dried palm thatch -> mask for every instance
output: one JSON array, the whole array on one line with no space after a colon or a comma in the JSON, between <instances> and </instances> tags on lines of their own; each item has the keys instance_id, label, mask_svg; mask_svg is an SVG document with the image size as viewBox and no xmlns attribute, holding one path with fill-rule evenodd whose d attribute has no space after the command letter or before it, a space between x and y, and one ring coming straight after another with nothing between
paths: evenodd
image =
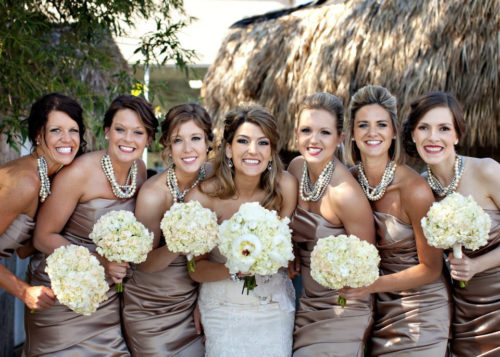
<instances>
[{"instance_id":1,"label":"dried palm thatch","mask_svg":"<svg viewBox=\"0 0 500 357\"><path fill-rule=\"evenodd\" d=\"M354 0L345 2L333 1L318 1L291 11L277 12L244 20L232 26L205 78L202 94L206 107L215 118L219 130L224 114L241 102L255 102L270 108L278 118L285 149L294 150L293 130L298 104L308 95L319 90L336 94L347 105L352 94L365 84L377 84L387 87L399 100L400 121L407 117L410 101L429 90L444 90L455 94L465 109L469 130L464 145L469 148L476 145L494 147L498 146L500 119L499 53L500 31L500 2L496 0L433 1L429 0Z\"/></svg>"}]
</instances>

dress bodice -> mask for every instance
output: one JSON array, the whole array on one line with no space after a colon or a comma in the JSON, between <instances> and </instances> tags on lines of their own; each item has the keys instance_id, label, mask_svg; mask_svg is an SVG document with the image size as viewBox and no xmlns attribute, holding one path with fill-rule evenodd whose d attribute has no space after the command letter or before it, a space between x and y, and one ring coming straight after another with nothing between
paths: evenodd
<instances>
[{"instance_id":1,"label":"dress bodice","mask_svg":"<svg viewBox=\"0 0 500 357\"><path fill-rule=\"evenodd\" d=\"M327 237L331 235L335 236L343 234L347 234L343 226L334 225L318 214L305 210L298 205L291 219L290 227L293 231L293 240L299 248L299 252L302 264L308 267L310 266L310 256L318 239Z\"/></svg>"},{"instance_id":2,"label":"dress bodice","mask_svg":"<svg viewBox=\"0 0 500 357\"><path fill-rule=\"evenodd\" d=\"M13 254L16 249L22 246L24 242L31 238L33 229L35 225L33 218L29 216L24 214L19 214L0 237L0 256L5 258L9 257Z\"/></svg>"}]
</instances>

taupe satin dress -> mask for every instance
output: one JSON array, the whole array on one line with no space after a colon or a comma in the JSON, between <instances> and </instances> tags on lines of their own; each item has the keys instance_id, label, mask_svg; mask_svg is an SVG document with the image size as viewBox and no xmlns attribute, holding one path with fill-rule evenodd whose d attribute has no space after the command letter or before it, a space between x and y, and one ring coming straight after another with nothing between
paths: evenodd
<instances>
[{"instance_id":1,"label":"taupe satin dress","mask_svg":"<svg viewBox=\"0 0 500 357\"><path fill-rule=\"evenodd\" d=\"M25 242L31 238L32 232L35 225L34 220L30 217L24 214L19 214L16 218L9 226L6 230L0 237L0 257L6 258L10 257L14 253L16 249L20 248Z\"/></svg>"},{"instance_id":2,"label":"taupe satin dress","mask_svg":"<svg viewBox=\"0 0 500 357\"><path fill-rule=\"evenodd\" d=\"M465 288L461 288L455 282L453 291L454 307L454 316L452 324L453 337L452 342L452 355L461 357L492 356L500 356L500 265L477 274L470 280ZM464 254L472 258L485 254L498 247L500 243L500 210L484 210L490 217L492 222L488 244L475 251L465 250Z\"/></svg>"},{"instance_id":3,"label":"taupe satin dress","mask_svg":"<svg viewBox=\"0 0 500 357\"><path fill-rule=\"evenodd\" d=\"M169 266L162 270L154 273L146 273L135 268L132 277L124 285L122 317L124 325L125 338L133 356L141 357L146 356L172 356L195 357L204 355L204 347L201 336L196 333L194 325L193 314L198 294L198 285L188 276L186 257L180 254Z\"/></svg>"},{"instance_id":4,"label":"taupe satin dress","mask_svg":"<svg viewBox=\"0 0 500 357\"><path fill-rule=\"evenodd\" d=\"M119 295L109 279L110 289L107 293L108 299L101 303L97 311L89 316L79 315L57 301L51 308L39 311L32 314L26 311L25 316L25 325L26 333L25 352L27 356L37 356L41 355L82 357L93 356L129 356L130 354L124 340L120 324L120 304ZM135 198L124 200L103 199L99 198L85 203L79 203L61 233L70 243L87 247L91 251L95 251L96 246L89 237L94 225L98 218L109 211L118 210L124 210L133 211L135 204ZM28 272L29 279L32 285L43 285L50 286L50 279L45 272L46 256L39 252L31 260Z\"/></svg>"},{"instance_id":5,"label":"taupe satin dress","mask_svg":"<svg viewBox=\"0 0 500 357\"><path fill-rule=\"evenodd\" d=\"M451 317L449 287L445 275L441 274L440 279L414 289L375 294L375 321L371 338L371 355L376 356L411 356L434 357L445 356L447 347ZM412 226L387 213L373 212L377 229L377 246L381 258L380 269L380 274L385 275L399 272L419 263L415 239Z\"/></svg>"},{"instance_id":6,"label":"taupe satin dress","mask_svg":"<svg viewBox=\"0 0 500 357\"><path fill-rule=\"evenodd\" d=\"M301 273L304 289L296 315L294 334L294 357L344 356L348 357L363 356L365 344L367 340L373 320L372 311L372 300L370 296L360 300L349 299L344 309L337 304L338 292L322 286L311 277L310 270L310 255L318 239L333 235L346 234L343 226L334 226L320 215L305 210L297 205L290 226L293 230L293 240L296 244L301 261Z\"/></svg>"}]
</instances>

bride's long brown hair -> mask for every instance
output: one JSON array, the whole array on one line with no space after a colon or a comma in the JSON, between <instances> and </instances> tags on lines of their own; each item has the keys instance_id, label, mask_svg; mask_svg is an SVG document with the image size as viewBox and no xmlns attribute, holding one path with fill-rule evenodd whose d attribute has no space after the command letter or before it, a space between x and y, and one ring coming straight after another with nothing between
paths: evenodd
<instances>
[{"instance_id":1,"label":"bride's long brown hair","mask_svg":"<svg viewBox=\"0 0 500 357\"><path fill-rule=\"evenodd\" d=\"M234 196L237 192L234 180L234 167L230 167L225 153L226 143L231 144L237 130L242 124L247 122L258 126L270 141L272 160L270 170L266 169L261 175L259 187L265 191L265 196L260 203L263 207L279 211L282 203L282 192L279 186L279 179L283 170L283 166L278 154L279 134L276 119L267 109L261 106L255 104L239 107L225 116L223 137L215 158L215 177L219 184L219 188L212 195L222 199L226 199Z\"/></svg>"}]
</instances>

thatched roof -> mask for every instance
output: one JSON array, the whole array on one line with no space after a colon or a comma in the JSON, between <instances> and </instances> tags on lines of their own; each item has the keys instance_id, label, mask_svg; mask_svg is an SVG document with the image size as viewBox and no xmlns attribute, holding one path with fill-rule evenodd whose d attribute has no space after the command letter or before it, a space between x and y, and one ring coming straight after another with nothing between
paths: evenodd
<instances>
[{"instance_id":1,"label":"thatched roof","mask_svg":"<svg viewBox=\"0 0 500 357\"><path fill-rule=\"evenodd\" d=\"M202 94L206 107L216 120L219 129L224 114L241 102L257 102L271 109L279 120L285 149L294 150L293 127L298 104L308 95L317 91L326 91L337 95L347 108L349 99L356 90L367 84L378 84L386 87L398 98L401 120L406 117L411 100L429 90L444 90L454 93L465 108L469 129L465 145L470 148L475 145L496 147L499 141L498 130L500 126L499 46L500 38L500 2L496 0L433 1L423 0L395 1L352 0L344 2L334 1L317 1L305 6L243 20L232 26L205 78Z\"/></svg>"}]
</instances>

